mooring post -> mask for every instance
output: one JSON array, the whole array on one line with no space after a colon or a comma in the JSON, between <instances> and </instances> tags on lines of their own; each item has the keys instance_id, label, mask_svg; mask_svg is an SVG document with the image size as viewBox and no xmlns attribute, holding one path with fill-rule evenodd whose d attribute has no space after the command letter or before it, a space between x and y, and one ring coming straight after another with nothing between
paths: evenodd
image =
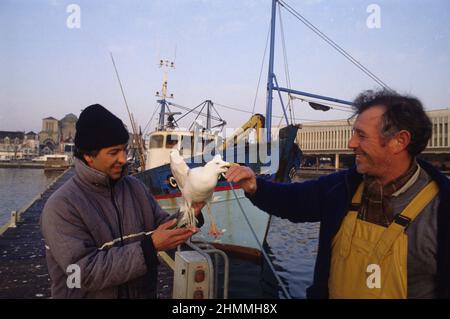
<instances>
[{"instance_id":1,"label":"mooring post","mask_svg":"<svg viewBox=\"0 0 450 319\"><path fill-rule=\"evenodd\" d=\"M10 226L8 227L15 228L16 228L17 224L16 226L17 220L17 211L12 211L11 214Z\"/></svg>"}]
</instances>

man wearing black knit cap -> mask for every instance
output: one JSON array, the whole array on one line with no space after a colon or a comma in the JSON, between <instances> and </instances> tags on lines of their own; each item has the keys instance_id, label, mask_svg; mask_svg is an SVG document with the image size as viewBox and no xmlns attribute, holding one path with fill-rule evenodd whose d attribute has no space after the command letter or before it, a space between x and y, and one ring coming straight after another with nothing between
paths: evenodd
<instances>
[{"instance_id":1,"label":"man wearing black knit cap","mask_svg":"<svg viewBox=\"0 0 450 319\"><path fill-rule=\"evenodd\" d=\"M47 265L52 285L52 298L156 298L157 252L173 248L187 240L197 230L189 229L169 229L177 222L164 211L142 183L135 178L126 175L126 151L129 135L122 121L101 105L95 104L83 110L76 125L75 146L75 175L49 198L44 208L41 218L41 230L45 241ZM202 205L198 204L195 209L201 223L203 218L200 213Z\"/></svg>"},{"instance_id":2,"label":"man wearing black knit cap","mask_svg":"<svg viewBox=\"0 0 450 319\"><path fill-rule=\"evenodd\" d=\"M79 119L76 124L75 147L75 156L89 166L105 173L113 180L120 178L122 170L126 163L126 144L129 138L129 135L121 120L99 104L95 104L88 107L82 112Z\"/></svg>"}]
</instances>

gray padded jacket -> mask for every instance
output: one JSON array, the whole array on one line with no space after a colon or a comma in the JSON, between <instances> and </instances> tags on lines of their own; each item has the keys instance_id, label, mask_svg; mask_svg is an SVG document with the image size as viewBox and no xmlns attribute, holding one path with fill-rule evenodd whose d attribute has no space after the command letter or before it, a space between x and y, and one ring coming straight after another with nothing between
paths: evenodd
<instances>
[{"instance_id":1,"label":"gray padded jacket","mask_svg":"<svg viewBox=\"0 0 450 319\"><path fill-rule=\"evenodd\" d=\"M169 214L162 209L140 181L130 176L123 176L114 183L104 174L87 166L82 161L75 159L75 175L69 180L48 199L41 217L41 230L46 244L46 256L53 298L154 298L156 294L157 256L148 232L154 230L157 226L171 218ZM79 268L79 281L75 276Z\"/></svg>"}]
</instances>

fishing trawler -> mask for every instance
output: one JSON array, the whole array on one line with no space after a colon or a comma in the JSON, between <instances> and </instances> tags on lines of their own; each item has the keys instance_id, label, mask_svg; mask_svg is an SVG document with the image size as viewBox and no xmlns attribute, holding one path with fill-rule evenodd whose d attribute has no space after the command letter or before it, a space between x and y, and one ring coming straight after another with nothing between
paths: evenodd
<instances>
[{"instance_id":1,"label":"fishing trawler","mask_svg":"<svg viewBox=\"0 0 450 319\"><path fill-rule=\"evenodd\" d=\"M289 180L288 171L295 171L300 163L300 150L294 142L297 131L297 126L289 126L281 129L279 134L275 135L277 142L272 144L280 147L275 149L281 159L279 169L271 174L266 170L267 167L255 153L252 159L249 153L257 151L264 141L262 133L264 127L265 117L259 114L254 115L232 135L224 138L212 129L222 128L226 123L217 112L212 101L208 100L188 111L197 113L197 117L188 129L180 129L175 118L181 112L171 112L169 107L176 107L177 104L167 101L167 73L165 73L161 94L157 92L162 98L158 101L160 107L158 127L149 136L146 145L146 151L145 170L135 175L139 179L145 183L156 198L163 209L171 213L178 211L183 199L170 170L170 151L174 148L178 148L190 168L205 164L216 153L220 153L225 160L243 165L247 165L260 174L264 173L269 178L285 181ZM209 236L205 231L194 236L194 240L199 240L208 242L224 251L248 258L259 258L261 253L258 242L264 242L270 223L269 215L252 205L238 185L231 186L222 177L216 186L211 207L219 227L225 230L224 234L218 238ZM258 241L253 237L243 219L238 206L238 200L247 213L257 235ZM202 114L205 118L206 126L202 126L198 119ZM160 66L173 66L173 63L161 60ZM253 133L254 140L252 144L249 137ZM205 216L205 224L209 223L208 216ZM212 125L214 119L218 124ZM213 150L209 154L206 150Z\"/></svg>"}]
</instances>

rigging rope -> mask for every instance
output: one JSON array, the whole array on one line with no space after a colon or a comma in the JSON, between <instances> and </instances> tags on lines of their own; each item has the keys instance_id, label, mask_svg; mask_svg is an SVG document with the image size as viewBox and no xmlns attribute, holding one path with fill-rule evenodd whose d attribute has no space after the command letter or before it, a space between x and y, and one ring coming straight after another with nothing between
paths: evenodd
<instances>
[{"instance_id":1,"label":"rigging rope","mask_svg":"<svg viewBox=\"0 0 450 319\"><path fill-rule=\"evenodd\" d=\"M245 108L240 108L228 106L215 102L215 105L217 105L224 108L239 112L250 114L253 114L249 111L246 111ZM340 111L349 112L353 113L353 112L350 107L346 108L345 106L337 106L324 103L321 102L319 103L324 104L328 106L332 109L334 109ZM294 118L295 121L306 121L310 122L321 121L321 120L310 119L300 118ZM302 101L303 102L309 102L309 100L297 97L294 96L293 99L298 99ZM284 118L284 116L276 115L272 115L272 117L277 118ZM313 102L312 99L311 102Z\"/></svg>"},{"instance_id":2,"label":"rigging rope","mask_svg":"<svg viewBox=\"0 0 450 319\"><path fill-rule=\"evenodd\" d=\"M264 249L256 234L256 233L251 224L246 213L245 212L242 206L238 196L235 190L230 182L228 182L229 185L235 197L239 207L252 233L264 257L280 286L284 294L287 299L292 299L284 284L279 276L275 270L273 265L270 259Z\"/></svg>"},{"instance_id":3,"label":"rigging rope","mask_svg":"<svg viewBox=\"0 0 450 319\"><path fill-rule=\"evenodd\" d=\"M177 119L180 120L186 116L190 113L192 113L197 114L201 112L195 111L195 110L205 102L203 102L201 103L195 107L191 109L187 108L189 107L185 107L172 103L170 104L172 105L183 109L183 108L188 110L189 111L182 116Z\"/></svg>"},{"instance_id":4,"label":"rigging rope","mask_svg":"<svg viewBox=\"0 0 450 319\"><path fill-rule=\"evenodd\" d=\"M321 31L303 16L299 13L293 8L284 1L282 0L278 0L279 4L285 8L289 12L307 27L315 33L326 42L342 55L353 64L357 67L363 72L384 88L393 91L390 87L357 60L340 46Z\"/></svg>"},{"instance_id":5,"label":"rigging rope","mask_svg":"<svg viewBox=\"0 0 450 319\"><path fill-rule=\"evenodd\" d=\"M149 126L155 115L157 110L158 110L157 106L156 104L153 112L153 113L151 117L147 123L143 131L144 133L143 132L144 136L147 132L147 128L148 130Z\"/></svg>"},{"instance_id":6,"label":"rigging rope","mask_svg":"<svg viewBox=\"0 0 450 319\"><path fill-rule=\"evenodd\" d=\"M203 101L202 103L198 105L194 108L193 109L188 107L173 103L170 103L170 105L174 106L181 109L189 111L189 112L183 115L182 117L178 118L178 121L187 115L192 112L194 114L199 114L205 117L208 115L194 110L204 103ZM211 119L213 119L217 121L224 121L220 116L216 110L216 114L220 117L218 117L211 115L210 114Z\"/></svg>"},{"instance_id":7,"label":"rigging rope","mask_svg":"<svg viewBox=\"0 0 450 319\"><path fill-rule=\"evenodd\" d=\"M191 124L188 130L190 131L193 128L196 121L205 107L207 103L205 102L201 103L203 104L203 106L200 110L195 118Z\"/></svg>"},{"instance_id":8,"label":"rigging rope","mask_svg":"<svg viewBox=\"0 0 450 319\"><path fill-rule=\"evenodd\" d=\"M261 66L258 82L256 91L254 99L252 111L251 113L254 114L257 98L262 75L264 65L266 54L268 43L270 32L270 25L269 28L266 39L266 43L265 47L262 61Z\"/></svg>"},{"instance_id":9,"label":"rigging rope","mask_svg":"<svg viewBox=\"0 0 450 319\"><path fill-rule=\"evenodd\" d=\"M279 17L280 31L282 43L283 55L284 61L284 65L286 80L287 88L291 89L291 84L289 70L287 54L283 24L281 11L281 7L282 6L278 5ZM287 106L289 110L290 118L292 124L294 121L294 117L293 112L291 95L289 93L288 95L288 102Z\"/></svg>"}]
</instances>

